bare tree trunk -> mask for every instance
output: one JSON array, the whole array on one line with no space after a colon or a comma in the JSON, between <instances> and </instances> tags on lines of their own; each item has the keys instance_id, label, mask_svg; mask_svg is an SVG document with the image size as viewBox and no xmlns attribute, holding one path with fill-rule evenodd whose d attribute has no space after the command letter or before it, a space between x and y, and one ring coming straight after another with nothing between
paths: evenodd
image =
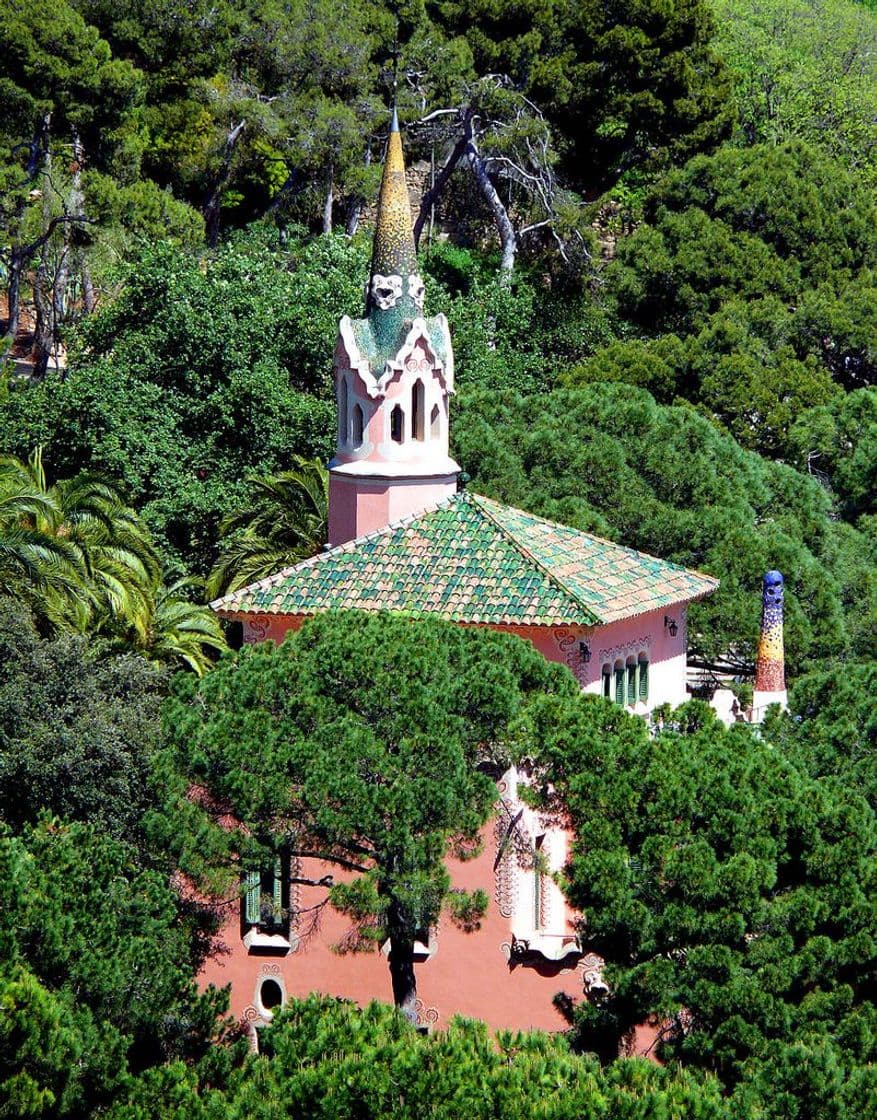
<instances>
[{"instance_id":1,"label":"bare tree trunk","mask_svg":"<svg viewBox=\"0 0 877 1120\"><path fill-rule=\"evenodd\" d=\"M208 243L211 248L215 248L218 242L220 227L221 201L223 193L230 179L232 163L237 143L246 125L245 119L230 129L225 139L220 169L211 192L204 206L203 212L205 221Z\"/></svg>"},{"instance_id":2,"label":"bare tree trunk","mask_svg":"<svg viewBox=\"0 0 877 1120\"><path fill-rule=\"evenodd\" d=\"M23 194L17 206L14 219L10 225L10 243L7 288L8 308L9 312L6 335L8 350L14 345L20 324L21 300L21 285L32 247L25 245L20 241L27 204L27 197ZM48 138L52 114L47 113L40 120L28 147L29 151L25 174L25 185L33 186L48 156Z\"/></svg>"},{"instance_id":3,"label":"bare tree trunk","mask_svg":"<svg viewBox=\"0 0 877 1120\"><path fill-rule=\"evenodd\" d=\"M394 1002L396 1006L413 1025L417 1020L416 1003L417 996L414 963L414 945L411 939L391 936L389 958L389 962Z\"/></svg>"},{"instance_id":4,"label":"bare tree trunk","mask_svg":"<svg viewBox=\"0 0 877 1120\"><path fill-rule=\"evenodd\" d=\"M517 237L513 224L503 203L490 178L484 161L475 145L474 140L470 140L467 146L467 160L484 198L492 212L500 238L502 250L501 268L506 283L514 267L517 248Z\"/></svg>"},{"instance_id":5,"label":"bare tree trunk","mask_svg":"<svg viewBox=\"0 0 877 1120\"><path fill-rule=\"evenodd\" d=\"M464 135L458 140L441 169L435 177L430 189L422 197L419 212L413 228L415 243L418 248L424 224L444 190L453 172L465 154L471 135L471 124L467 121L464 131Z\"/></svg>"},{"instance_id":6,"label":"bare tree trunk","mask_svg":"<svg viewBox=\"0 0 877 1120\"><path fill-rule=\"evenodd\" d=\"M86 314L92 314L96 306L96 298L89 264L84 254L83 254L80 267L80 271L82 286L82 295L83 309Z\"/></svg>"},{"instance_id":7,"label":"bare tree trunk","mask_svg":"<svg viewBox=\"0 0 877 1120\"><path fill-rule=\"evenodd\" d=\"M43 245L40 262L37 269L33 285L33 293L36 316L32 350L33 364L33 377L38 378L45 376L54 343L54 287L49 275L47 259L47 245Z\"/></svg>"},{"instance_id":8,"label":"bare tree trunk","mask_svg":"<svg viewBox=\"0 0 877 1120\"><path fill-rule=\"evenodd\" d=\"M8 320L5 338L8 342L9 348L13 346L17 335L20 323L21 299L21 285L24 262L20 247L14 247L10 252L7 284Z\"/></svg>"},{"instance_id":9,"label":"bare tree trunk","mask_svg":"<svg viewBox=\"0 0 877 1120\"><path fill-rule=\"evenodd\" d=\"M365 200L362 196L355 196L351 200L348 212L346 227L346 234L349 238L354 236L358 228L364 206ZM364 163L366 167L370 166L371 160L371 148L367 147L365 152Z\"/></svg>"},{"instance_id":10,"label":"bare tree trunk","mask_svg":"<svg viewBox=\"0 0 877 1120\"><path fill-rule=\"evenodd\" d=\"M328 170L326 191L323 209L322 224L322 230L323 234L328 234L332 232L333 224L332 216L334 199L334 189L333 168L330 163Z\"/></svg>"}]
</instances>

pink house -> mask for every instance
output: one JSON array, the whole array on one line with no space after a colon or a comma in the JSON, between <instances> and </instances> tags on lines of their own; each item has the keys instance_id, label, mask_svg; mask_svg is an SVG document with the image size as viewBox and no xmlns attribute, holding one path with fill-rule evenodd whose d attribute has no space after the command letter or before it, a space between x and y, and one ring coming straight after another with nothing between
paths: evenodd
<instances>
[{"instance_id":1,"label":"pink house","mask_svg":"<svg viewBox=\"0 0 877 1120\"><path fill-rule=\"evenodd\" d=\"M716 590L712 578L458 489L459 466L449 456L449 402L454 390L453 352L446 318L424 316L424 285L418 273L399 129L394 115L381 188L364 320L342 319L334 358L338 425L336 454L330 465L328 551L212 603L219 615L242 622L245 641L279 640L314 613L334 608L396 611L415 617L433 613L463 625L509 630L532 642L546 658L567 664L585 691L601 694L643 716L662 703L685 701L687 604ZM455 1013L485 1019L492 1027L560 1029L565 1025L553 999L559 992L575 1000L602 983L599 958L582 956L575 937L574 919L551 875L565 864L568 838L517 798L521 776L510 770L499 784L496 818L479 859L450 865L455 886L487 889L492 903L479 932L464 934L448 923L430 932L421 946L418 980L422 1024L444 1023ZM240 909L222 935L227 951L208 962L202 979L219 984L232 983L232 1011L258 1026L286 997L316 991L357 999L390 998L389 972L382 954L341 956L333 950L347 931L341 915L324 911L320 929L308 929L307 917L324 889L294 885L296 878L318 879L336 869L311 866L297 875L271 869L249 880Z\"/></svg>"}]
</instances>

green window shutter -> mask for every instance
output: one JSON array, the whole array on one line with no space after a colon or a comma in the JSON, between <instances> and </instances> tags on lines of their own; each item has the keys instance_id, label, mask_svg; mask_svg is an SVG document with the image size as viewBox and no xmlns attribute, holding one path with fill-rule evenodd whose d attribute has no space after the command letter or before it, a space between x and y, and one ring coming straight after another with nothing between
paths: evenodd
<instances>
[{"instance_id":1,"label":"green window shutter","mask_svg":"<svg viewBox=\"0 0 877 1120\"><path fill-rule=\"evenodd\" d=\"M259 870L251 870L246 872L245 877L245 922L253 925L259 924L260 917L261 876Z\"/></svg>"},{"instance_id":2,"label":"green window shutter","mask_svg":"<svg viewBox=\"0 0 877 1120\"><path fill-rule=\"evenodd\" d=\"M625 668L615 668L615 700L619 705L623 706L625 702Z\"/></svg>"},{"instance_id":3,"label":"green window shutter","mask_svg":"<svg viewBox=\"0 0 877 1120\"><path fill-rule=\"evenodd\" d=\"M638 693L640 701L647 702L649 694L649 661L642 658L639 662L639 686Z\"/></svg>"},{"instance_id":4,"label":"green window shutter","mask_svg":"<svg viewBox=\"0 0 877 1120\"><path fill-rule=\"evenodd\" d=\"M634 704L637 698L637 664L627 666L627 703Z\"/></svg>"}]
</instances>

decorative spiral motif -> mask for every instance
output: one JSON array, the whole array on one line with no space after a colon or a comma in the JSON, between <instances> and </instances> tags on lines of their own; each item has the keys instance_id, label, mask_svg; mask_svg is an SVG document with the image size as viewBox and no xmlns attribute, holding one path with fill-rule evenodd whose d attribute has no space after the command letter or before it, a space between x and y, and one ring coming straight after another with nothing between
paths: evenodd
<instances>
[{"instance_id":1,"label":"decorative spiral motif","mask_svg":"<svg viewBox=\"0 0 877 1120\"><path fill-rule=\"evenodd\" d=\"M438 1022L440 1016L436 1007L426 1007L421 999L417 998L415 1002L416 1021L419 1026L434 1025Z\"/></svg>"}]
</instances>

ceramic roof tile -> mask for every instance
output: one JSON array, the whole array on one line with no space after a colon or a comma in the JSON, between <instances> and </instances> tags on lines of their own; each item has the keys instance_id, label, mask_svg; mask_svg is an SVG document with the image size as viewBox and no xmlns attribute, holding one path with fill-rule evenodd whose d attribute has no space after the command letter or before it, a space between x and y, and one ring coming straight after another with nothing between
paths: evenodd
<instances>
[{"instance_id":1,"label":"ceramic roof tile","mask_svg":"<svg viewBox=\"0 0 877 1120\"><path fill-rule=\"evenodd\" d=\"M704 596L719 586L715 579L568 527L563 526L465 491L420 514L316 556L214 602L211 606L223 615L271 614L306 615L333 608L383 609L411 614L430 613L458 622L489 622L497 624L582 625L603 624Z\"/></svg>"}]
</instances>

